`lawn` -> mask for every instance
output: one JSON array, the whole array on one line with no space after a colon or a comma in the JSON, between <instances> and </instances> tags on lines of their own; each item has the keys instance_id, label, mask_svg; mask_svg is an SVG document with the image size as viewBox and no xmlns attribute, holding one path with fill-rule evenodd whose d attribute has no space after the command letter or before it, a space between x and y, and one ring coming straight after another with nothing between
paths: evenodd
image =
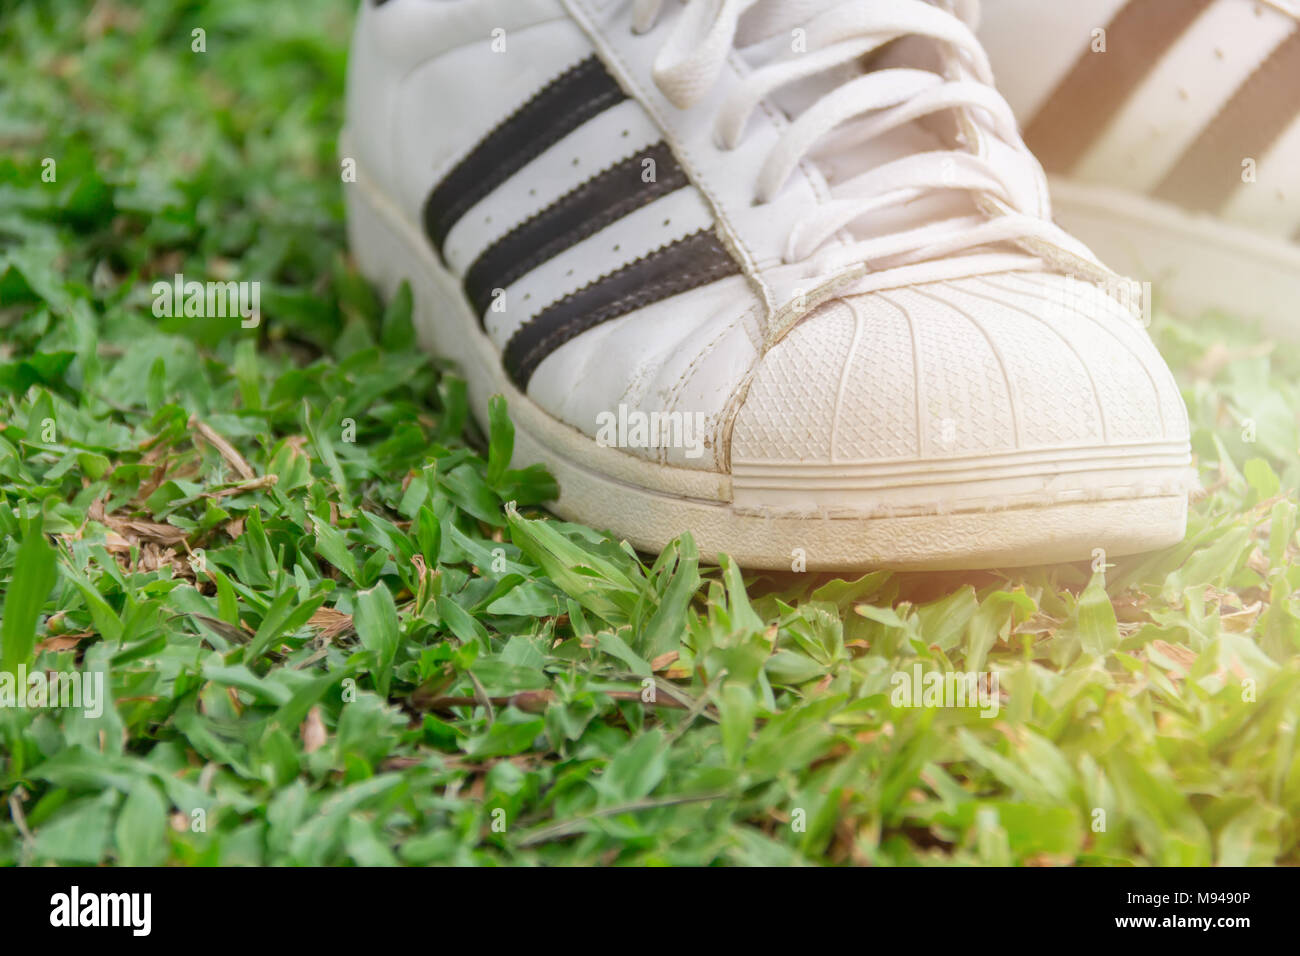
<instances>
[{"instance_id":1,"label":"lawn","mask_svg":"<svg viewBox=\"0 0 1300 956\"><path fill-rule=\"evenodd\" d=\"M689 536L655 557L546 515L547 474L509 469L512 429L500 405L486 435L469 418L463 381L413 348L408 299L381 304L347 257L336 141L353 0L277 4L247 0L0 0L0 669L106 674L104 710L0 706L0 863L154 864L1299 864L1300 542L1300 349L1262 340L1230 315L1178 321L1156 310L1153 333L1174 367L1190 410L1200 482L1185 543L1164 553L997 574L758 574L701 564ZM152 284L175 276L261 282L262 321L154 316ZM992 671L1000 682L999 711L899 705L893 676L932 671Z\"/></svg>"}]
</instances>

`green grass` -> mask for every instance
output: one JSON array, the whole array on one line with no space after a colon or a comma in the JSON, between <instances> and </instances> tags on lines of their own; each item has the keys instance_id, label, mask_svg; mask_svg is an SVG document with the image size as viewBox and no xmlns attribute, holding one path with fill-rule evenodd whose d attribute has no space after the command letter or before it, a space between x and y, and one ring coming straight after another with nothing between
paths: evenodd
<instances>
[{"instance_id":1,"label":"green grass","mask_svg":"<svg viewBox=\"0 0 1300 956\"><path fill-rule=\"evenodd\" d=\"M98 720L74 710L0 708L0 863L863 863L1298 864L1300 619L1296 486L1300 484L1298 350L1263 343L1226 316L1178 325L1158 315L1155 333L1188 398L1202 483L1184 545L1153 556L1001 574L868 574L852 580L701 566L689 538L654 559L539 510L553 484L541 471L508 471L511 431L499 407L487 437L469 421L463 382L413 350L407 301L382 307L346 257L335 146L352 2L0 2L0 580L3 666L107 672L111 703ZM152 316L150 285L173 274L261 281L263 324ZM894 707L890 679L918 662L926 669L995 670L1004 695L996 720L970 709ZM191 52L192 30L202 27L208 51Z\"/></svg>"}]
</instances>

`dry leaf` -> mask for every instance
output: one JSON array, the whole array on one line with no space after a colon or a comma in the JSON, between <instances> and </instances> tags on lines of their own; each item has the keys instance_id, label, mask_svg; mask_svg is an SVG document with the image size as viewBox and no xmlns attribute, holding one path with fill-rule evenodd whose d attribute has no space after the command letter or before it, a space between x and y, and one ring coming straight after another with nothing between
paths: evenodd
<instances>
[{"instance_id":1,"label":"dry leaf","mask_svg":"<svg viewBox=\"0 0 1300 956\"><path fill-rule=\"evenodd\" d=\"M308 622L308 624L320 628L320 637L324 640L331 640L352 629L353 625L352 616L329 607L320 607L313 613Z\"/></svg>"},{"instance_id":2,"label":"dry leaf","mask_svg":"<svg viewBox=\"0 0 1300 956\"><path fill-rule=\"evenodd\" d=\"M130 544L147 541L162 545L174 545L183 542L187 536L185 531L172 525L140 520L128 519L105 513L102 499L96 499L87 510L89 519L104 525Z\"/></svg>"},{"instance_id":3,"label":"dry leaf","mask_svg":"<svg viewBox=\"0 0 1300 956\"><path fill-rule=\"evenodd\" d=\"M45 651L59 652L75 648L84 639L94 635L95 631L85 631L83 632L55 635L37 643L34 649L35 653L39 654Z\"/></svg>"},{"instance_id":4,"label":"dry leaf","mask_svg":"<svg viewBox=\"0 0 1300 956\"><path fill-rule=\"evenodd\" d=\"M278 476L274 474L269 474L258 478L253 478L225 486L216 490L204 492L203 497L216 500L225 497L263 489L276 485L278 481Z\"/></svg>"},{"instance_id":5,"label":"dry leaf","mask_svg":"<svg viewBox=\"0 0 1300 956\"><path fill-rule=\"evenodd\" d=\"M653 672L661 671L667 668L671 664L675 662L679 659L679 652L674 650L667 652L656 657L651 661L651 667Z\"/></svg>"},{"instance_id":6,"label":"dry leaf","mask_svg":"<svg viewBox=\"0 0 1300 956\"><path fill-rule=\"evenodd\" d=\"M199 436L214 447L226 463L242 478L248 480L256 478L255 473L249 464L227 440L208 425L200 421L195 417L190 417L189 426Z\"/></svg>"},{"instance_id":7,"label":"dry leaf","mask_svg":"<svg viewBox=\"0 0 1300 956\"><path fill-rule=\"evenodd\" d=\"M1157 639L1151 642L1151 647L1162 655L1185 667L1190 667L1198 659L1198 653L1182 645L1176 645Z\"/></svg>"},{"instance_id":8,"label":"dry leaf","mask_svg":"<svg viewBox=\"0 0 1300 956\"><path fill-rule=\"evenodd\" d=\"M305 752L309 754L319 750L327 741L327 732L321 717L320 706L313 706L308 713L300 729L301 736Z\"/></svg>"}]
</instances>

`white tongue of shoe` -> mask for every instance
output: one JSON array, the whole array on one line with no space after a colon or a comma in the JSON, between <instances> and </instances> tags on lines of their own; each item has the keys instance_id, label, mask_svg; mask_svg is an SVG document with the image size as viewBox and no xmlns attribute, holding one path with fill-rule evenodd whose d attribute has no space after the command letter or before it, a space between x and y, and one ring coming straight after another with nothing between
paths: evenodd
<instances>
[{"instance_id":1,"label":"white tongue of shoe","mask_svg":"<svg viewBox=\"0 0 1300 956\"><path fill-rule=\"evenodd\" d=\"M865 172L923 153L946 150L967 151L954 110L946 110L917 118L891 130L865 139L855 135L875 114L848 121L824 138L808 157L808 163L824 178L833 199L851 196L852 180ZM768 104L793 122L819 100L858 76L888 70L925 70L940 78L970 77L970 71L938 41L927 37L902 35L848 64L781 86L767 97ZM806 27L818 16L843 5L845 0L761 0L739 20L735 44L738 57L755 69L808 54ZM940 188L936 187L900 203L884 206L851 222L840 234L851 241L865 240L953 220L972 221L989 217L967 190ZM1032 177L1037 165L1029 155L1015 156L1018 150L1000 141L986 126L982 110L964 110L967 122L987 132L986 145L998 151L1001 162L1023 163Z\"/></svg>"}]
</instances>

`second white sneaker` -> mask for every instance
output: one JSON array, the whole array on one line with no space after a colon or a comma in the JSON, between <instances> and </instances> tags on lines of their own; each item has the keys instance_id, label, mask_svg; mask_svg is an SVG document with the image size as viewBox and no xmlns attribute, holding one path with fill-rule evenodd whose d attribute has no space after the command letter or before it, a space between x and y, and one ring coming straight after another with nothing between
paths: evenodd
<instances>
[{"instance_id":1,"label":"second white sneaker","mask_svg":"<svg viewBox=\"0 0 1300 956\"><path fill-rule=\"evenodd\" d=\"M689 530L707 557L726 552L746 566L808 569L989 567L1129 553L1175 543L1184 533L1190 458L1186 412L1173 379L1145 332L1132 288L1052 224L1044 174L1022 143L972 30L973 3L942 5L912 0L391 0L363 5L353 47L342 155L356 164L357 181L346 186L351 244L362 269L388 292L409 280L423 343L461 363L478 414L496 392L509 398L519 463L544 462L560 482L559 515L610 531L651 552Z\"/></svg>"},{"instance_id":2,"label":"second white sneaker","mask_svg":"<svg viewBox=\"0 0 1300 956\"><path fill-rule=\"evenodd\" d=\"M1001 89L1022 123L1026 140L1049 172L1058 219L1100 252L1108 263L1153 283L1166 306L1193 319L1209 309L1260 322L1270 336L1300 342L1300 44L1300 0L1072 0L1068 3L1033 0L986 0L981 31Z\"/></svg>"}]
</instances>

